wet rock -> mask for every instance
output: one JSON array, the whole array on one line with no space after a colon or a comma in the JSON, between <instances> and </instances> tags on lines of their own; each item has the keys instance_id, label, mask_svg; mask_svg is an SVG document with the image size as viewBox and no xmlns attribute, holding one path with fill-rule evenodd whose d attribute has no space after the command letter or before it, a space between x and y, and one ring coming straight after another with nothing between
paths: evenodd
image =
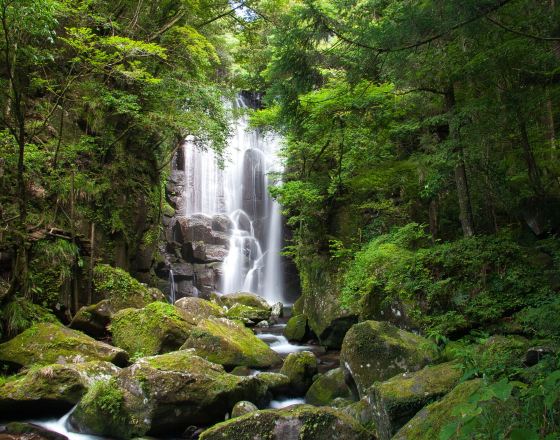
<instances>
[{"instance_id":1,"label":"wet rock","mask_svg":"<svg viewBox=\"0 0 560 440\"><path fill-rule=\"evenodd\" d=\"M267 372L262 372L257 374L257 377L266 384L268 391L275 397L286 395L290 394L291 383L290 379L287 375L279 373Z\"/></svg>"},{"instance_id":2,"label":"wet rock","mask_svg":"<svg viewBox=\"0 0 560 440\"><path fill-rule=\"evenodd\" d=\"M270 324L265 320L259 322L254 326L257 328L269 328L270 326Z\"/></svg>"},{"instance_id":3,"label":"wet rock","mask_svg":"<svg viewBox=\"0 0 560 440\"><path fill-rule=\"evenodd\" d=\"M367 431L370 433L372 439L377 439L378 437L376 422L369 402L366 396L357 402L352 403L341 408L340 410L354 419Z\"/></svg>"},{"instance_id":4,"label":"wet rock","mask_svg":"<svg viewBox=\"0 0 560 440\"><path fill-rule=\"evenodd\" d=\"M227 367L244 366L259 368L266 368L281 362L281 357L266 344L254 335L252 331L237 323L223 318L209 318L199 322L197 326L190 331L188 337L181 348L185 349L190 348L194 349L196 354L210 361Z\"/></svg>"},{"instance_id":5,"label":"wet rock","mask_svg":"<svg viewBox=\"0 0 560 440\"><path fill-rule=\"evenodd\" d=\"M125 309L118 312L113 318L111 325L111 331L114 345L125 350L132 356L148 356L176 350L185 342L191 329L196 322L195 318L184 310L166 303L155 302L142 309Z\"/></svg>"},{"instance_id":6,"label":"wet rock","mask_svg":"<svg viewBox=\"0 0 560 440\"><path fill-rule=\"evenodd\" d=\"M181 243L195 243L202 242L209 245L217 245L225 247L229 245L229 237L227 233L219 230L213 230L213 225L214 223L212 217L202 214L194 214L192 215L178 218L174 226L174 234L175 240ZM220 227L217 223L216 226Z\"/></svg>"},{"instance_id":7,"label":"wet rock","mask_svg":"<svg viewBox=\"0 0 560 440\"><path fill-rule=\"evenodd\" d=\"M286 375L290 380L291 388L291 392L295 394L304 394L313 383L313 377L318 373L317 359L313 353L309 351L304 351L296 353L292 353L287 356L279 373Z\"/></svg>"},{"instance_id":8,"label":"wet rock","mask_svg":"<svg viewBox=\"0 0 560 440\"><path fill-rule=\"evenodd\" d=\"M366 391L374 382L386 380L400 373L416 371L422 368L435 358L436 354L429 341L418 335L402 330L387 322L366 321L355 325L349 330L344 339L341 352L340 364L345 373L345 378L355 397L363 397Z\"/></svg>"},{"instance_id":9,"label":"wet rock","mask_svg":"<svg viewBox=\"0 0 560 440\"><path fill-rule=\"evenodd\" d=\"M400 374L384 382L375 383L368 391L367 398L374 416L380 440L388 440L417 412L429 403L445 395L455 387L462 376L462 372L459 366L453 362L449 362L440 365L430 366L416 372Z\"/></svg>"},{"instance_id":10,"label":"wet rock","mask_svg":"<svg viewBox=\"0 0 560 440\"><path fill-rule=\"evenodd\" d=\"M469 399L483 385L482 380L476 379L457 385L453 390L440 400L425 407L421 410L398 431L393 438L393 440L431 440L439 438L441 430L446 425L461 416L460 413L456 415L454 409L459 405L468 403Z\"/></svg>"},{"instance_id":11,"label":"wet rock","mask_svg":"<svg viewBox=\"0 0 560 440\"><path fill-rule=\"evenodd\" d=\"M228 318L245 322L258 322L265 321L269 318L270 314L269 310L253 307L241 304L235 304L227 310L226 315Z\"/></svg>"},{"instance_id":12,"label":"wet rock","mask_svg":"<svg viewBox=\"0 0 560 440\"><path fill-rule=\"evenodd\" d=\"M269 314L271 311L271 307L265 299L256 294L248 292L239 292L235 293L221 295L219 298L220 303L228 307L232 307L236 304L240 304L246 306L268 311Z\"/></svg>"},{"instance_id":13,"label":"wet rock","mask_svg":"<svg viewBox=\"0 0 560 440\"><path fill-rule=\"evenodd\" d=\"M224 245L219 245L207 244L203 242L193 242L192 245L192 255L195 261L206 262L223 262L228 254L228 248Z\"/></svg>"},{"instance_id":14,"label":"wet rock","mask_svg":"<svg viewBox=\"0 0 560 440\"><path fill-rule=\"evenodd\" d=\"M23 422L13 422L7 424L4 429L0 429L0 439L3 440L68 440L68 438L61 434L54 432L35 424Z\"/></svg>"},{"instance_id":15,"label":"wet rock","mask_svg":"<svg viewBox=\"0 0 560 440\"><path fill-rule=\"evenodd\" d=\"M331 404L334 399L339 398L350 398L351 394L344 380L344 371L340 368L336 368L318 377L313 383L305 395L306 402L313 405L322 406Z\"/></svg>"},{"instance_id":16,"label":"wet rock","mask_svg":"<svg viewBox=\"0 0 560 440\"><path fill-rule=\"evenodd\" d=\"M173 274L176 279L187 278L189 279L193 277L194 273L194 269L192 264L182 261L171 263L169 267L173 272Z\"/></svg>"},{"instance_id":17,"label":"wet rock","mask_svg":"<svg viewBox=\"0 0 560 440\"><path fill-rule=\"evenodd\" d=\"M33 326L9 341L0 345L0 362L5 362L19 366L44 365L56 363L74 363L90 361L106 361L121 366L126 365L128 361L128 354L123 350L98 341L80 332L62 326L58 324L42 323Z\"/></svg>"},{"instance_id":18,"label":"wet rock","mask_svg":"<svg viewBox=\"0 0 560 440\"><path fill-rule=\"evenodd\" d=\"M232 229L234 225L230 218L224 214L217 214L212 217L212 224L211 226L214 231L229 233Z\"/></svg>"},{"instance_id":19,"label":"wet rock","mask_svg":"<svg viewBox=\"0 0 560 440\"><path fill-rule=\"evenodd\" d=\"M226 373L222 366L207 361L197 356L190 349L175 352L141 359L131 366L120 371L116 377L108 381L96 383L82 399L70 417L70 423L79 432L126 439L147 435L170 435L183 432L190 426L208 425L224 419L238 401L244 400L263 405L266 393L266 386L256 377L240 377Z\"/></svg>"},{"instance_id":20,"label":"wet rock","mask_svg":"<svg viewBox=\"0 0 560 440\"><path fill-rule=\"evenodd\" d=\"M371 437L356 421L345 414L334 409L325 407L319 408L308 405L298 405L279 410L266 410L253 412L218 424L203 432L199 440L221 440L225 439L236 440L284 440L295 439L318 440L367 440Z\"/></svg>"},{"instance_id":21,"label":"wet rock","mask_svg":"<svg viewBox=\"0 0 560 440\"><path fill-rule=\"evenodd\" d=\"M180 299L175 302L175 306L186 311L192 315L198 318L202 319L207 318L212 316L219 317L223 317L224 313L223 309L214 303L208 301L201 298L193 297L186 297Z\"/></svg>"},{"instance_id":22,"label":"wet rock","mask_svg":"<svg viewBox=\"0 0 560 440\"><path fill-rule=\"evenodd\" d=\"M280 318L283 317L284 313L284 307L282 303L281 302L277 302L272 306L269 320L271 324L277 324Z\"/></svg>"},{"instance_id":23,"label":"wet rock","mask_svg":"<svg viewBox=\"0 0 560 440\"><path fill-rule=\"evenodd\" d=\"M107 362L94 361L74 364L53 364L41 368L29 370L26 374L18 376L0 386L0 413L5 417L10 415L19 416L24 413L40 412L46 414L57 411L68 410L80 400L87 390L95 381L108 379L118 373L119 368L112 364Z\"/></svg>"},{"instance_id":24,"label":"wet rock","mask_svg":"<svg viewBox=\"0 0 560 440\"><path fill-rule=\"evenodd\" d=\"M258 410L257 406L250 402L246 401L241 401L236 403L232 410L231 417L232 418L240 417L240 416L254 412Z\"/></svg>"},{"instance_id":25,"label":"wet rock","mask_svg":"<svg viewBox=\"0 0 560 440\"><path fill-rule=\"evenodd\" d=\"M98 303L83 307L76 313L69 326L70 328L81 331L93 337L100 338L108 334L109 332L107 327L110 323L113 316L116 311L112 306L110 300L103 300Z\"/></svg>"},{"instance_id":26,"label":"wet rock","mask_svg":"<svg viewBox=\"0 0 560 440\"><path fill-rule=\"evenodd\" d=\"M307 317L304 315L297 315L293 316L289 319L283 332L284 336L290 341L301 342L309 338L310 334L309 329L307 325Z\"/></svg>"}]
</instances>

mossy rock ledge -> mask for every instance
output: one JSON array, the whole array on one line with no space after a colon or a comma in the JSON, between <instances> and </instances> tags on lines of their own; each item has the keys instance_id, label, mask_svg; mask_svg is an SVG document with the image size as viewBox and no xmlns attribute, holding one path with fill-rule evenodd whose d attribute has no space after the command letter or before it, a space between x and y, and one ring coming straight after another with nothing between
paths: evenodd
<instances>
[{"instance_id":1,"label":"mossy rock ledge","mask_svg":"<svg viewBox=\"0 0 560 440\"><path fill-rule=\"evenodd\" d=\"M290 353L286 358L280 371L280 373L288 376L291 386L290 390L292 394L299 395L304 395L313 382L313 377L318 373L318 364L317 359L313 353L309 351L301 351L303 352Z\"/></svg>"},{"instance_id":2,"label":"mossy rock ledge","mask_svg":"<svg viewBox=\"0 0 560 440\"><path fill-rule=\"evenodd\" d=\"M120 371L113 379L96 383L82 399L70 417L70 424L79 432L115 438L127 439L147 435L170 435L183 432L189 426L206 426L224 419L237 402L244 400L260 405L266 404L266 385L256 377L240 377L226 373L222 366L210 362L194 354L192 350L183 350L152 357L142 358L131 366Z\"/></svg>"},{"instance_id":3,"label":"mossy rock ledge","mask_svg":"<svg viewBox=\"0 0 560 440\"><path fill-rule=\"evenodd\" d=\"M14 338L0 345L0 362L25 367L33 365L45 365L57 363L76 363L90 361L107 361L119 366L125 366L128 362L128 355L126 351L98 341L78 331L70 329L58 324L46 323L40 323L33 326Z\"/></svg>"},{"instance_id":4,"label":"mossy rock ledge","mask_svg":"<svg viewBox=\"0 0 560 440\"><path fill-rule=\"evenodd\" d=\"M268 311L270 314L271 310L271 305L263 298L256 294L248 292L238 292L236 293L232 293L219 296L215 298L218 303L225 306L229 308L237 304Z\"/></svg>"},{"instance_id":5,"label":"mossy rock ledge","mask_svg":"<svg viewBox=\"0 0 560 440\"><path fill-rule=\"evenodd\" d=\"M375 383L368 391L367 400L369 404L377 426L379 440L388 440L409 420L423 407L450 392L458 383L462 375L462 371L456 363L449 362L442 364L427 367L416 372L400 374L384 382Z\"/></svg>"},{"instance_id":6,"label":"mossy rock ledge","mask_svg":"<svg viewBox=\"0 0 560 440\"><path fill-rule=\"evenodd\" d=\"M336 368L321 375L315 380L305 395L306 402L310 404L318 406L329 405L335 398L349 398L351 395L350 391L344 380L344 371L340 368Z\"/></svg>"},{"instance_id":7,"label":"mossy rock ledge","mask_svg":"<svg viewBox=\"0 0 560 440\"><path fill-rule=\"evenodd\" d=\"M193 348L196 354L212 362L228 367L243 366L259 368L267 368L282 362L281 357L266 344L253 334L251 330L236 322L223 318L212 317L200 321L197 326L190 331L189 335L181 349Z\"/></svg>"},{"instance_id":8,"label":"mossy rock ledge","mask_svg":"<svg viewBox=\"0 0 560 440\"><path fill-rule=\"evenodd\" d=\"M423 408L396 433L392 440L429 440L438 439L442 428L458 417L453 415L454 408L461 404L468 403L469 398L481 387L483 383L481 379L475 379L458 385L442 399Z\"/></svg>"},{"instance_id":9,"label":"mossy rock ledge","mask_svg":"<svg viewBox=\"0 0 560 440\"><path fill-rule=\"evenodd\" d=\"M0 413L4 416L20 416L25 412L30 418L36 413L41 415L52 414L68 410L77 403L93 383L100 380L106 380L117 374L121 370L112 363L98 361L73 364L54 364L39 368L32 368L25 374L19 375L0 386Z\"/></svg>"},{"instance_id":10,"label":"mossy rock ledge","mask_svg":"<svg viewBox=\"0 0 560 440\"><path fill-rule=\"evenodd\" d=\"M343 341L340 359L340 364L344 371L346 380L355 396L360 398L364 396L367 390L374 382L386 380L400 373L410 372L419 370L431 362L436 356L435 350L428 340L416 334L402 330L387 322L366 321L355 325L348 331Z\"/></svg>"},{"instance_id":11,"label":"mossy rock ledge","mask_svg":"<svg viewBox=\"0 0 560 440\"><path fill-rule=\"evenodd\" d=\"M155 302L142 309L124 309L115 314L110 327L113 338L113 344L125 350L132 356L148 356L173 351L179 349L189 335L194 323L191 315L179 308L167 303Z\"/></svg>"},{"instance_id":12,"label":"mossy rock ledge","mask_svg":"<svg viewBox=\"0 0 560 440\"><path fill-rule=\"evenodd\" d=\"M265 410L253 412L218 424L203 432L199 440L277 440L296 439L315 440L368 440L372 437L353 419L347 415L331 408L325 407L320 408L308 405L298 405L279 410Z\"/></svg>"}]
</instances>

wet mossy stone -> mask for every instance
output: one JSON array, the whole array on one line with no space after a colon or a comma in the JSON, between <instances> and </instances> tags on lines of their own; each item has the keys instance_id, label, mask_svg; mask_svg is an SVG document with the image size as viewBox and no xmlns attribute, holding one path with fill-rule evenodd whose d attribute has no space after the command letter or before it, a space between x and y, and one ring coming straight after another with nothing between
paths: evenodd
<instances>
[{"instance_id":1,"label":"wet mossy stone","mask_svg":"<svg viewBox=\"0 0 560 440\"><path fill-rule=\"evenodd\" d=\"M125 309L118 312L114 315L110 328L114 345L125 350L132 356L139 357L159 354L176 350L184 343L193 327L191 317L185 311L170 304L161 302L155 302L142 309Z\"/></svg>"},{"instance_id":2,"label":"wet mossy stone","mask_svg":"<svg viewBox=\"0 0 560 440\"><path fill-rule=\"evenodd\" d=\"M235 404L232 410L231 417L231 418L240 417L240 416L254 412L258 410L257 406L250 402L246 401L240 401Z\"/></svg>"},{"instance_id":3,"label":"wet mossy stone","mask_svg":"<svg viewBox=\"0 0 560 440\"><path fill-rule=\"evenodd\" d=\"M392 440L429 440L438 439L442 428L460 416L454 411L457 406L468 403L470 398L483 384L482 380L476 379L459 384L450 392L440 400L428 405L422 409L397 432Z\"/></svg>"},{"instance_id":4,"label":"wet mossy stone","mask_svg":"<svg viewBox=\"0 0 560 440\"><path fill-rule=\"evenodd\" d=\"M98 303L83 307L76 313L69 326L70 328L81 331L93 337L99 338L108 334L109 332L107 328L116 310L111 306L111 302L108 300L103 300Z\"/></svg>"},{"instance_id":5,"label":"wet mossy stone","mask_svg":"<svg viewBox=\"0 0 560 440\"><path fill-rule=\"evenodd\" d=\"M290 341L294 341L299 342L304 341L309 335L309 331L307 323L307 317L304 315L296 315L298 316L293 316L289 319L283 332L284 336Z\"/></svg>"},{"instance_id":6,"label":"wet mossy stone","mask_svg":"<svg viewBox=\"0 0 560 440\"><path fill-rule=\"evenodd\" d=\"M265 410L253 412L215 425L202 433L199 440L279 440L294 439L317 440L370 440L370 435L356 421L347 415L332 408L324 407L316 407L308 405L298 405L279 410Z\"/></svg>"},{"instance_id":7,"label":"wet mossy stone","mask_svg":"<svg viewBox=\"0 0 560 440\"><path fill-rule=\"evenodd\" d=\"M270 316L270 310L258 308L241 304L235 304L227 310L226 315L229 319L239 320L243 322L250 323L256 323L268 320Z\"/></svg>"},{"instance_id":8,"label":"wet mossy stone","mask_svg":"<svg viewBox=\"0 0 560 440\"><path fill-rule=\"evenodd\" d=\"M2 430L0 427L0 437L3 440L68 440L68 437L35 424L26 422L10 422Z\"/></svg>"},{"instance_id":9,"label":"wet mossy stone","mask_svg":"<svg viewBox=\"0 0 560 440\"><path fill-rule=\"evenodd\" d=\"M201 298L195 297L185 297L180 299L175 302L175 306L186 311L195 317L199 319L207 318L212 316L219 317L224 317L224 311L221 307L214 303L210 301Z\"/></svg>"},{"instance_id":10,"label":"wet mossy stone","mask_svg":"<svg viewBox=\"0 0 560 440\"><path fill-rule=\"evenodd\" d=\"M265 383L270 394L275 397L281 396L289 394L290 390L290 379L287 375L279 373L269 372L262 372L257 374L257 378Z\"/></svg>"},{"instance_id":11,"label":"wet mossy stone","mask_svg":"<svg viewBox=\"0 0 560 440\"><path fill-rule=\"evenodd\" d=\"M280 356L254 334L251 330L236 322L223 318L212 318L200 320L197 326L191 329L187 338L181 348L185 349L190 348L194 349L196 354L212 362L220 364L229 368L237 366L244 366L258 368L267 368L273 365L282 363Z\"/></svg>"},{"instance_id":12,"label":"wet mossy stone","mask_svg":"<svg viewBox=\"0 0 560 440\"><path fill-rule=\"evenodd\" d=\"M32 416L35 412L45 414L61 411L68 410L78 402L88 389L95 381L107 379L117 374L120 369L113 364L100 361L72 364L54 364L39 368L33 368L0 386L0 413L5 416L11 415L20 416L23 412Z\"/></svg>"},{"instance_id":13,"label":"wet mossy stone","mask_svg":"<svg viewBox=\"0 0 560 440\"><path fill-rule=\"evenodd\" d=\"M372 439L376 439L378 438L376 421L372 412L370 403L366 396L358 401L350 404L340 409L340 411L345 413L354 419L365 429L370 433Z\"/></svg>"},{"instance_id":14,"label":"wet mossy stone","mask_svg":"<svg viewBox=\"0 0 560 440\"><path fill-rule=\"evenodd\" d=\"M229 308L237 304L243 305L255 308L257 309L266 310L270 313L271 307L265 299L253 293L247 292L238 292L234 293L222 295L216 298L220 304L224 305Z\"/></svg>"},{"instance_id":15,"label":"wet mossy stone","mask_svg":"<svg viewBox=\"0 0 560 440\"><path fill-rule=\"evenodd\" d=\"M344 373L341 368L335 368L337 369L330 370L326 373L319 376L313 383L307 392L305 396L306 403L318 406L330 405L335 398L349 398L351 395L350 391L344 380Z\"/></svg>"},{"instance_id":16,"label":"wet mossy stone","mask_svg":"<svg viewBox=\"0 0 560 440\"><path fill-rule=\"evenodd\" d=\"M0 345L0 362L26 367L33 365L46 365L56 363L74 363L90 361L106 361L122 367L128 363L128 354L124 350L96 340L78 331L70 329L58 324L40 323L33 326L9 341Z\"/></svg>"},{"instance_id":17,"label":"wet mossy stone","mask_svg":"<svg viewBox=\"0 0 560 440\"><path fill-rule=\"evenodd\" d=\"M340 359L340 364L344 371L346 381L355 396L360 398L364 396L367 390L374 382L386 380L400 373L416 371L422 368L432 361L436 356L434 346L426 339L413 333L402 330L387 322L366 321L355 325L347 332L342 347Z\"/></svg>"},{"instance_id":18,"label":"wet mossy stone","mask_svg":"<svg viewBox=\"0 0 560 440\"><path fill-rule=\"evenodd\" d=\"M461 369L454 361L442 364L427 367L416 372L400 374L386 381L375 383L368 391L367 398L378 429L378 439L383 440L388 440L409 420L423 407L445 395L457 385L462 375Z\"/></svg>"},{"instance_id":19,"label":"wet mossy stone","mask_svg":"<svg viewBox=\"0 0 560 440\"><path fill-rule=\"evenodd\" d=\"M313 353L309 351L301 351L303 352L290 353L284 361L280 373L286 375L290 380L291 388L291 392L297 395L301 394L302 396L307 391L313 382L313 377L318 373L318 364L317 359Z\"/></svg>"},{"instance_id":20,"label":"wet mossy stone","mask_svg":"<svg viewBox=\"0 0 560 440\"><path fill-rule=\"evenodd\" d=\"M125 439L147 435L171 435L182 432L191 425L208 425L223 420L237 402L244 400L260 405L266 404L266 385L256 377L240 377L226 373L222 366L210 362L194 354L193 350L182 350L158 356L143 358L131 366L120 371L113 379L95 384L82 399L70 417L70 423L79 432Z\"/></svg>"}]
</instances>

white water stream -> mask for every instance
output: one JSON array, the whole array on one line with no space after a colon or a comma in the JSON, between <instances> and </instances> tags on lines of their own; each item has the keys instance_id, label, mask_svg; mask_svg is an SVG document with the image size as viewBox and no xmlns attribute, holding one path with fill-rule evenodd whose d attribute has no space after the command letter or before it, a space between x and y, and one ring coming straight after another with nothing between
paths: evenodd
<instances>
[{"instance_id":1,"label":"white water stream","mask_svg":"<svg viewBox=\"0 0 560 440\"><path fill-rule=\"evenodd\" d=\"M268 186L273 184L269 173L281 171L281 165L278 158L279 140L277 136L263 134L249 128L247 116L243 113L235 120L233 132L224 155L224 168L210 149L203 150L195 145L194 139L188 138L183 145L185 178L186 183L183 196L185 202L183 215L202 214L210 216L222 213L227 214L233 223L233 228L229 233L229 252L223 264L221 286L221 293L231 293L239 291L251 291L264 297L271 303L283 300L283 270L280 252L282 247L282 220L279 204L270 197ZM247 104L241 96L235 102L236 109L247 110Z\"/></svg>"}]
</instances>

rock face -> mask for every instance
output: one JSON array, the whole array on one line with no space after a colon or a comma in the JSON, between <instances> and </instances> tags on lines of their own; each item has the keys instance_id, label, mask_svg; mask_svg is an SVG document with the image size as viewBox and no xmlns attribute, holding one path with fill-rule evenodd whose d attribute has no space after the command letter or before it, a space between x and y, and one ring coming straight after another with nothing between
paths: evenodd
<instances>
[{"instance_id":1,"label":"rock face","mask_svg":"<svg viewBox=\"0 0 560 440\"><path fill-rule=\"evenodd\" d=\"M77 403L87 390L95 381L107 379L117 374L119 370L115 365L107 362L94 361L74 364L53 364L37 369L31 369L24 375L18 376L13 380L9 380L0 387L0 413L5 417L9 415L19 416L23 413L32 413L37 410L44 414L62 410L67 410Z\"/></svg>"},{"instance_id":2,"label":"rock face","mask_svg":"<svg viewBox=\"0 0 560 440\"><path fill-rule=\"evenodd\" d=\"M445 395L455 387L462 375L462 370L453 362L427 367L417 372L400 374L384 382L376 383L369 389L367 397L378 431L378 439L383 440L388 440L418 411L429 403Z\"/></svg>"},{"instance_id":3,"label":"rock face","mask_svg":"<svg viewBox=\"0 0 560 440\"><path fill-rule=\"evenodd\" d=\"M121 366L127 365L129 355L123 350L98 341L80 332L66 328L61 325L48 323L41 323L35 325L9 341L0 345L0 362L27 367L33 365L46 365L56 363L73 363L89 361L106 361Z\"/></svg>"},{"instance_id":4,"label":"rock face","mask_svg":"<svg viewBox=\"0 0 560 440\"><path fill-rule=\"evenodd\" d=\"M196 354L212 362L228 367L243 366L259 368L266 368L281 363L281 357L267 345L253 334L253 332L242 325L224 318L209 318L200 321L196 327L191 330L188 337L181 348L184 349L191 348L195 350Z\"/></svg>"},{"instance_id":5,"label":"rock face","mask_svg":"<svg viewBox=\"0 0 560 440\"><path fill-rule=\"evenodd\" d=\"M175 352L141 359L131 366L120 371L115 378L104 382L97 382L82 399L70 417L70 424L80 432L126 439L141 436L181 433L189 426L207 425L224 419L236 403L244 399L261 405L266 393L266 386L256 377L240 377L226 373L221 366L209 362L195 355L192 351L183 350Z\"/></svg>"},{"instance_id":6,"label":"rock face","mask_svg":"<svg viewBox=\"0 0 560 440\"><path fill-rule=\"evenodd\" d=\"M125 350L131 355L141 355L148 356L176 350L185 342L194 323L192 316L181 309L167 303L155 302L142 309L123 309L115 315L111 324L111 332L113 336L113 344Z\"/></svg>"},{"instance_id":7,"label":"rock face","mask_svg":"<svg viewBox=\"0 0 560 440\"><path fill-rule=\"evenodd\" d=\"M344 339L341 352L340 364L344 371L346 380L355 396L363 397L366 391L374 382L386 380L400 373L416 371L422 368L435 358L435 354L428 340L415 334L399 329L388 322L366 321L355 325L349 330Z\"/></svg>"},{"instance_id":8,"label":"rock face","mask_svg":"<svg viewBox=\"0 0 560 440\"><path fill-rule=\"evenodd\" d=\"M479 389L482 384L482 380L478 379L462 383L457 386L448 394L440 400L425 407L421 410L397 432L393 439L396 440L431 440L439 438L441 428L461 415L454 415L453 411L456 406L467 403L470 396L474 394Z\"/></svg>"},{"instance_id":9,"label":"rock face","mask_svg":"<svg viewBox=\"0 0 560 440\"><path fill-rule=\"evenodd\" d=\"M296 353L292 353L287 356L279 373L286 375L290 379L291 389L292 393L299 394L304 394L309 388L313 381L313 377L318 373L317 360L314 354L308 351L304 351Z\"/></svg>"},{"instance_id":10,"label":"rock face","mask_svg":"<svg viewBox=\"0 0 560 440\"><path fill-rule=\"evenodd\" d=\"M353 419L345 414L328 407L319 408L307 405L299 405L280 410L272 410L256 411L216 425L202 433L199 440L289 440L294 439L317 440L336 440L340 439L349 440L367 440L371 438L367 432Z\"/></svg>"},{"instance_id":11,"label":"rock face","mask_svg":"<svg viewBox=\"0 0 560 440\"><path fill-rule=\"evenodd\" d=\"M322 406L330 404L335 398L349 398L351 394L344 380L344 373L341 368L336 368L318 377L313 383L305 395L305 399L307 403L318 406Z\"/></svg>"}]
</instances>

